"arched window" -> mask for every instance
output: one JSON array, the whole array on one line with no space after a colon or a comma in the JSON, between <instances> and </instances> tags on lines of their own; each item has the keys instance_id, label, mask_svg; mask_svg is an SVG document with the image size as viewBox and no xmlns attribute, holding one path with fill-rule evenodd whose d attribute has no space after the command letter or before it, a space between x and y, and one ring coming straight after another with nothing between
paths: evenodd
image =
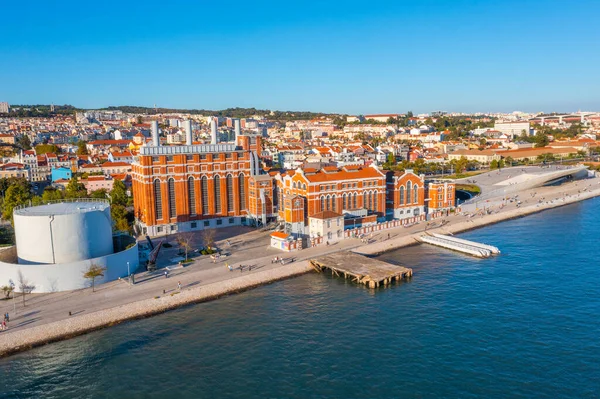
<instances>
[{"instance_id":1,"label":"arched window","mask_svg":"<svg viewBox=\"0 0 600 399\"><path fill-rule=\"evenodd\" d=\"M412 202L411 199L412 184L409 180L409 182L407 182L407 188L406 195L407 199L406 203L409 204Z\"/></svg>"},{"instance_id":2,"label":"arched window","mask_svg":"<svg viewBox=\"0 0 600 399\"><path fill-rule=\"evenodd\" d=\"M293 182L293 188L296 189L297 187L297 183L295 182Z\"/></svg>"},{"instance_id":3,"label":"arched window","mask_svg":"<svg viewBox=\"0 0 600 399\"><path fill-rule=\"evenodd\" d=\"M377 201L378 195L376 191L373 191L373 195L372 208L373 211L377 211L378 206L377 205Z\"/></svg>"},{"instance_id":4,"label":"arched window","mask_svg":"<svg viewBox=\"0 0 600 399\"><path fill-rule=\"evenodd\" d=\"M193 177L189 177L188 180L188 201L189 211L190 215L196 215L196 205L195 190L195 186Z\"/></svg>"},{"instance_id":5,"label":"arched window","mask_svg":"<svg viewBox=\"0 0 600 399\"><path fill-rule=\"evenodd\" d=\"M400 205L404 205L405 201L405 190L404 186L401 186L399 190L399 201Z\"/></svg>"},{"instance_id":6,"label":"arched window","mask_svg":"<svg viewBox=\"0 0 600 399\"><path fill-rule=\"evenodd\" d=\"M214 189L215 209L215 213L220 215L221 211L221 202L220 177L215 175L213 179L214 183Z\"/></svg>"},{"instance_id":7,"label":"arched window","mask_svg":"<svg viewBox=\"0 0 600 399\"><path fill-rule=\"evenodd\" d=\"M357 193L354 193L353 198L353 209L357 209L358 208Z\"/></svg>"},{"instance_id":8,"label":"arched window","mask_svg":"<svg viewBox=\"0 0 600 399\"><path fill-rule=\"evenodd\" d=\"M227 202L227 211L229 212L233 212L234 210L234 201L233 182L233 178L231 174L228 174L226 178L226 182Z\"/></svg>"},{"instance_id":9,"label":"arched window","mask_svg":"<svg viewBox=\"0 0 600 399\"><path fill-rule=\"evenodd\" d=\"M240 173L238 176L239 196L239 203L240 211L245 210L246 206L245 195L245 177L243 173Z\"/></svg>"},{"instance_id":10,"label":"arched window","mask_svg":"<svg viewBox=\"0 0 600 399\"><path fill-rule=\"evenodd\" d=\"M419 189L418 185L414 185L414 203L418 203L418 187Z\"/></svg>"},{"instance_id":11,"label":"arched window","mask_svg":"<svg viewBox=\"0 0 600 399\"><path fill-rule=\"evenodd\" d=\"M368 195L368 209L372 210L373 208L373 192L370 191Z\"/></svg>"},{"instance_id":12,"label":"arched window","mask_svg":"<svg viewBox=\"0 0 600 399\"><path fill-rule=\"evenodd\" d=\"M332 209L335 213L336 209L336 195L333 195L332 198Z\"/></svg>"},{"instance_id":13,"label":"arched window","mask_svg":"<svg viewBox=\"0 0 600 399\"><path fill-rule=\"evenodd\" d=\"M153 183L154 187L154 192L155 218L158 220L163 218L162 207L162 201L161 184L159 179L155 179Z\"/></svg>"},{"instance_id":14,"label":"arched window","mask_svg":"<svg viewBox=\"0 0 600 399\"><path fill-rule=\"evenodd\" d=\"M348 209L347 196L347 195L345 192L343 195L343 210Z\"/></svg>"},{"instance_id":15,"label":"arched window","mask_svg":"<svg viewBox=\"0 0 600 399\"><path fill-rule=\"evenodd\" d=\"M326 201L326 210L330 210L331 208L331 197L328 195L327 194Z\"/></svg>"},{"instance_id":16,"label":"arched window","mask_svg":"<svg viewBox=\"0 0 600 399\"><path fill-rule=\"evenodd\" d=\"M320 207L322 213L325 209L325 200L324 196L321 196L320 201Z\"/></svg>"},{"instance_id":17,"label":"arched window","mask_svg":"<svg viewBox=\"0 0 600 399\"><path fill-rule=\"evenodd\" d=\"M169 211L169 218L173 218L176 217L176 211L175 190L175 183L173 178L169 178L168 181L168 189Z\"/></svg>"},{"instance_id":18,"label":"arched window","mask_svg":"<svg viewBox=\"0 0 600 399\"><path fill-rule=\"evenodd\" d=\"M200 181L201 183L201 187L202 208L202 213L205 215L209 214L209 199L208 190L207 177L203 175Z\"/></svg>"},{"instance_id":19,"label":"arched window","mask_svg":"<svg viewBox=\"0 0 600 399\"><path fill-rule=\"evenodd\" d=\"M303 186L303 190L306 190L307 188L306 184L304 182Z\"/></svg>"}]
</instances>

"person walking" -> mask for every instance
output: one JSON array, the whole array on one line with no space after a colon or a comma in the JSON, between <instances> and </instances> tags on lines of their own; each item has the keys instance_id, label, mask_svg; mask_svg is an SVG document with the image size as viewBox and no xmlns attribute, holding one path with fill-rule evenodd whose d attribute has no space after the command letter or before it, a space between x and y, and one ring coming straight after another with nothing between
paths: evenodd
<instances>
[{"instance_id":1,"label":"person walking","mask_svg":"<svg viewBox=\"0 0 600 399\"><path fill-rule=\"evenodd\" d=\"M168 278L168 270L165 270L164 274L165 278Z\"/></svg>"},{"instance_id":2,"label":"person walking","mask_svg":"<svg viewBox=\"0 0 600 399\"><path fill-rule=\"evenodd\" d=\"M180 292L182 285L181 287L181 283L179 280L177 287Z\"/></svg>"}]
</instances>

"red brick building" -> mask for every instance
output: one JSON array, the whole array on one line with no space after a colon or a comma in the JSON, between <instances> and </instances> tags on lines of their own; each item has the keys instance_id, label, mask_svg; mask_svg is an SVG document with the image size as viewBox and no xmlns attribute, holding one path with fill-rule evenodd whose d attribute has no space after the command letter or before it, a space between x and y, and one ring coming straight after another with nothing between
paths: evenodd
<instances>
[{"instance_id":1,"label":"red brick building","mask_svg":"<svg viewBox=\"0 0 600 399\"><path fill-rule=\"evenodd\" d=\"M456 185L452 182L439 182L429 182L427 185L427 203L428 213L431 214L441 211L446 211L454 208L456 199L455 196Z\"/></svg>"},{"instance_id":2,"label":"red brick building","mask_svg":"<svg viewBox=\"0 0 600 399\"><path fill-rule=\"evenodd\" d=\"M260 151L260 137L251 137L241 136L239 142L243 145L225 144L211 144L176 146L142 146L137 157L132 164L132 188L136 221L142 233L154 236L177 231L187 231L212 227L230 226L245 223L248 215L249 195L248 181L250 176L258 175L260 167L256 150Z\"/></svg>"},{"instance_id":3,"label":"red brick building","mask_svg":"<svg viewBox=\"0 0 600 399\"><path fill-rule=\"evenodd\" d=\"M303 233L300 222L306 227L310 217L321 212L330 211L360 217L370 214L381 218L385 217L386 208L386 178L384 173L374 166L346 166L341 168L333 167L327 167L320 169L298 169L294 171L289 171L276 176L277 184L277 198L279 206L279 219L286 223L286 232L300 234L308 234L305 228ZM294 204L293 213L289 207ZM298 209L301 201L302 210ZM301 211L302 217L298 217Z\"/></svg>"},{"instance_id":4,"label":"red brick building","mask_svg":"<svg viewBox=\"0 0 600 399\"><path fill-rule=\"evenodd\" d=\"M407 219L415 217L421 218L425 218L425 184L422 176L415 175L412 170L387 172L387 200L386 204L388 219Z\"/></svg>"}]
</instances>

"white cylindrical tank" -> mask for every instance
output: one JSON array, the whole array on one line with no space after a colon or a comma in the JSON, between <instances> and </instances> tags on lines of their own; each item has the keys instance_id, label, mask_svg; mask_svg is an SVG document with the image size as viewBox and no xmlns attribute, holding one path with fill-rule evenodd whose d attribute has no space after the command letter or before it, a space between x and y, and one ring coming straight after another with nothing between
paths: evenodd
<instances>
[{"instance_id":1,"label":"white cylindrical tank","mask_svg":"<svg viewBox=\"0 0 600 399\"><path fill-rule=\"evenodd\" d=\"M113 253L112 230L112 221L108 202L84 201L56 203L20 209L14 212L14 222L18 261L22 264L46 264L71 262L100 257Z\"/></svg>"}]
</instances>

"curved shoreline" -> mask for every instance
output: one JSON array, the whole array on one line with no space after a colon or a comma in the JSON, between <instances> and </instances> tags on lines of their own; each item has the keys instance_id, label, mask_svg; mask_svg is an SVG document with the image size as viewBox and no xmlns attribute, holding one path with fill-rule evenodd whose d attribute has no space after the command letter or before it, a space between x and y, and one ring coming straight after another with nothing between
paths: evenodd
<instances>
[{"instance_id":1,"label":"curved shoreline","mask_svg":"<svg viewBox=\"0 0 600 399\"><path fill-rule=\"evenodd\" d=\"M51 343L71 338L127 321L144 318L189 305L208 301L307 273L314 270L306 259L277 268L184 290L180 292L158 296L150 299L145 299L71 318L29 328L23 331L0 333L0 358ZM600 196L600 189L567 198L564 202L547 203L503 211L499 213L452 223L430 230L443 233L458 233L517 218L582 201ZM419 232L365 245L352 250L362 255L373 256L389 251L418 244L415 238L423 232Z\"/></svg>"}]
</instances>

